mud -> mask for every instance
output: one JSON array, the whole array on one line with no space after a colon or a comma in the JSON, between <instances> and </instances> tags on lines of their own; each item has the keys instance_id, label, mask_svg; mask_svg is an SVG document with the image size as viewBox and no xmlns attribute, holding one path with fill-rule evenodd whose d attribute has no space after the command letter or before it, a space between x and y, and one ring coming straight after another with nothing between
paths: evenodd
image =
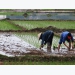
<instances>
[{"instance_id":1,"label":"mud","mask_svg":"<svg viewBox=\"0 0 75 75\"><path fill-rule=\"evenodd\" d=\"M57 29L56 27L48 26L50 27L42 28L37 28L29 30L25 29L26 30L22 29L24 30L3 30L5 31L1 30L0 31L1 32L3 33L0 33L0 54L5 55L10 57L13 56L20 56L29 54L30 55L44 55L59 56L71 56L75 55L75 49L74 49L70 51L69 51L65 48L61 48L59 52L58 52L57 48L55 49L52 48L51 53L47 53L47 49L45 48L41 49L43 50L38 49L35 47L24 41L10 33L13 32L43 32L47 30L54 30L52 31L57 32L55 33L59 36L58 32L59 33L61 33L61 32L66 30L67 29ZM69 29L67 30L71 32L74 33L75 31L75 30L71 29Z\"/></svg>"},{"instance_id":2,"label":"mud","mask_svg":"<svg viewBox=\"0 0 75 75\"><path fill-rule=\"evenodd\" d=\"M43 55L56 56L71 56L75 55L75 49L74 49L70 51L69 51L64 47L65 48L61 48L58 52L58 50L56 47L55 49L51 48L51 53L49 53L47 52L47 48L45 48L45 47L40 50L41 49L38 49L32 45L26 42L21 39L10 33L0 33L0 54L5 55L9 57L19 56L28 55Z\"/></svg>"},{"instance_id":3,"label":"mud","mask_svg":"<svg viewBox=\"0 0 75 75\"><path fill-rule=\"evenodd\" d=\"M10 56L14 56L23 55L24 53L31 52L29 50L37 49L35 47L24 41L10 33L0 33L0 54Z\"/></svg>"}]
</instances>

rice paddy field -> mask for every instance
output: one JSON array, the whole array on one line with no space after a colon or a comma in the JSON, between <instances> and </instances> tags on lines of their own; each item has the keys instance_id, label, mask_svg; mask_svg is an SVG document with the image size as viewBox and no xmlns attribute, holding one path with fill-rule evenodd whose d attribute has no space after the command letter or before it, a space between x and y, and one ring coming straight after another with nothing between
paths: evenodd
<instances>
[{"instance_id":1,"label":"rice paddy field","mask_svg":"<svg viewBox=\"0 0 75 75\"><path fill-rule=\"evenodd\" d=\"M16 20L18 21L8 20L10 21L6 20L0 20L0 30L1 30L5 31L6 33L9 33L7 32L6 31L9 30L10 33L11 33L21 39L34 46L37 48L39 48L40 44L41 41L39 41L37 35L39 32L40 31L36 32L32 32L30 31L31 32L26 32L24 31L20 32L20 30L23 30L22 27L28 30L34 29L37 28L44 28L50 26L51 26L61 29L75 29L75 24L74 26L75 22L75 21L22 21ZM36 62L35 60L34 63L31 62L33 61L29 61L32 63L28 63L28 61L24 62L23 60L23 63L19 61L20 62L11 63L6 61L6 62L3 63L6 64L10 64L8 63L12 64L16 64L14 63L19 64L34 64L35 63L36 64L40 64L40 61ZM55 35L53 39L53 42L52 46L56 46L57 48L59 40L59 39L60 38ZM64 64L75 64L73 61L73 63L69 63L72 61L68 62L65 63L64 61ZM42 64L52 64L54 63L53 62L49 63L45 62ZM60 62L61 61L57 61L53 64L55 64L59 64ZM11 30L13 30L13 32L10 31ZM63 63L62 61L61 65ZM2 31L0 32L3 33ZM16 29L16 33L15 31ZM10 23L11 22L13 23ZM19 26L16 26L17 25Z\"/></svg>"},{"instance_id":2,"label":"rice paddy field","mask_svg":"<svg viewBox=\"0 0 75 75\"><path fill-rule=\"evenodd\" d=\"M2 20L0 22L0 30L21 30L21 28L9 23L8 21Z\"/></svg>"},{"instance_id":3,"label":"rice paddy field","mask_svg":"<svg viewBox=\"0 0 75 75\"><path fill-rule=\"evenodd\" d=\"M0 30L22 30L22 28L16 26L15 24L16 24L22 27L27 29L28 30L36 28L44 28L50 26L51 26L61 29L65 29L63 28L68 29L74 29L75 27L74 23L75 25L75 21L10 21L14 24L12 24L8 21L7 20L3 20L1 21L0 22ZM38 32L13 32L13 34L27 42L38 48L39 48L40 44L41 41L39 41L37 36ZM55 46L58 46L59 38L59 37L54 36L53 40L53 44L51 45Z\"/></svg>"},{"instance_id":4,"label":"rice paddy field","mask_svg":"<svg viewBox=\"0 0 75 75\"><path fill-rule=\"evenodd\" d=\"M44 28L50 26L51 26L61 29L74 29L75 27L74 23L75 25L75 21L11 21L14 22L16 24L20 25L18 26L23 26L25 28L29 30L31 29L38 28ZM39 33L28 33L30 34L26 33L22 33L23 34L19 35L20 33L17 33L19 34L15 34L20 37L26 41L30 43L39 48L40 41L38 41L37 34ZM58 46L59 38L59 37L54 36L53 42L53 46L57 46L56 47ZM31 38L34 40L30 40L30 38ZM27 40L26 38L27 36ZM31 35L32 35L33 36L31 36ZM32 41L32 42L31 43L31 41Z\"/></svg>"},{"instance_id":5,"label":"rice paddy field","mask_svg":"<svg viewBox=\"0 0 75 75\"><path fill-rule=\"evenodd\" d=\"M38 27L39 28L44 28L50 26L51 26L61 29L75 29L75 21L11 21L14 22L16 24L17 24L24 27L28 29L33 29Z\"/></svg>"},{"instance_id":6,"label":"rice paddy field","mask_svg":"<svg viewBox=\"0 0 75 75\"><path fill-rule=\"evenodd\" d=\"M27 42L31 44L37 48L41 47L40 46L40 44L41 40L38 40L37 34L39 33L36 32L24 32L20 33L13 33L13 34ZM59 37L54 36L53 41L53 46L57 46L58 45Z\"/></svg>"}]
</instances>

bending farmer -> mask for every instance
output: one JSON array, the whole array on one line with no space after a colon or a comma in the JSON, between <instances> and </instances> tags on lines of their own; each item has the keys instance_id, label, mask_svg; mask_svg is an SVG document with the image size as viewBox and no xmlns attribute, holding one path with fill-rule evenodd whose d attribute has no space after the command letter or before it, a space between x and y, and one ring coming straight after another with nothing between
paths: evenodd
<instances>
[{"instance_id":1,"label":"bending farmer","mask_svg":"<svg viewBox=\"0 0 75 75\"><path fill-rule=\"evenodd\" d=\"M58 47L58 51L59 50L62 43L69 49L67 50L70 50L72 46L72 49L74 47L73 43L74 41L73 37L71 33L67 31L63 31L65 32L62 32L59 43ZM65 42L66 40L69 44L68 46Z\"/></svg>"},{"instance_id":2,"label":"bending farmer","mask_svg":"<svg viewBox=\"0 0 75 75\"><path fill-rule=\"evenodd\" d=\"M47 52L51 52L52 41L53 39L54 34L53 31L47 30L49 31L47 31L43 33L39 33L38 35L39 41L41 38L42 41L41 42L40 49L43 48L44 44L45 46L47 42Z\"/></svg>"}]
</instances>

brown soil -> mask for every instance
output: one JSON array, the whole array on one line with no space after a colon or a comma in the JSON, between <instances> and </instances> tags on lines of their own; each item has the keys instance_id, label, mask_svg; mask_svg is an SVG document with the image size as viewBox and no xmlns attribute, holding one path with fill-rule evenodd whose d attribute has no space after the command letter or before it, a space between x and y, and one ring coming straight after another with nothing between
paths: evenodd
<instances>
[{"instance_id":1,"label":"brown soil","mask_svg":"<svg viewBox=\"0 0 75 75\"><path fill-rule=\"evenodd\" d=\"M30 52L24 54L27 55L44 55L44 52L36 50L29 50Z\"/></svg>"},{"instance_id":2,"label":"brown soil","mask_svg":"<svg viewBox=\"0 0 75 75\"><path fill-rule=\"evenodd\" d=\"M75 56L75 50L71 50L66 52L67 53L62 52L58 53L52 53L54 52L49 53L45 52L40 50L41 51L35 50L28 50L31 52L27 53L24 53L24 55L38 55L51 56L55 56L60 57L64 57L71 56L69 57ZM62 51L63 51L63 50L62 49Z\"/></svg>"}]
</instances>

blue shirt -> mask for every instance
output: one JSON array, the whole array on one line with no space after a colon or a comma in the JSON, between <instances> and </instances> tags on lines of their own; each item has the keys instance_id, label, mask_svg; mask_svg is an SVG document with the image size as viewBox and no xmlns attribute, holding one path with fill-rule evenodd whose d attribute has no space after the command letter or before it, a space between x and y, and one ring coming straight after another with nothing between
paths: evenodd
<instances>
[{"instance_id":1,"label":"blue shirt","mask_svg":"<svg viewBox=\"0 0 75 75\"><path fill-rule=\"evenodd\" d=\"M60 39L59 44L62 44L62 41L64 44L67 39L67 36L69 32L67 31L63 32L62 33ZM72 34L71 37L72 43L74 40Z\"/></svg>"}]
</instances>

